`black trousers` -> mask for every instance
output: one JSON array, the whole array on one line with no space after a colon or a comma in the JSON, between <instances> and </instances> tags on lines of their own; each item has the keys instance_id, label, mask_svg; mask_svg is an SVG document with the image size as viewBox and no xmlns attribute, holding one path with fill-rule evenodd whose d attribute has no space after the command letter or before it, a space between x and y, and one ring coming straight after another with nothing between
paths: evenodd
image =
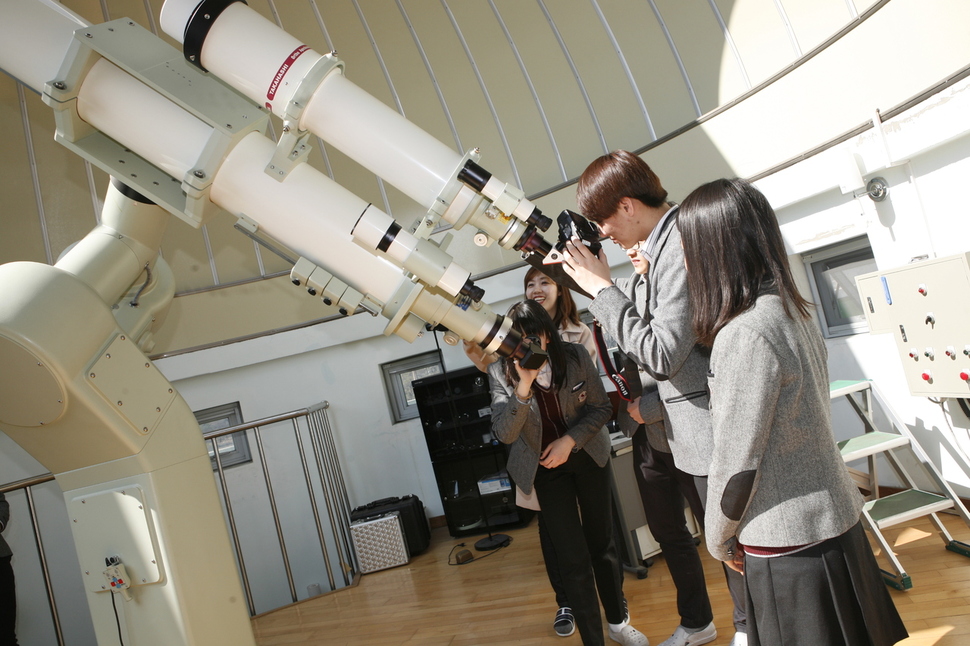
<instances>
[{"instance_id":1,"label":"black trousers","mask_svg":"<svg viewBox=\"0 0 970 646\"><path fill-rule=\"evenodd\" d=\"M0 557L0 646L17 646L17 639L15 633L16 613L16 601L14 573L11 564L11 556Z\"/></svg>"},{"instance_id":2,"label":"black trousers","mask_svg":"<svg viewBox=\"0 0 970 646\"><path fill-rule=\"evenodd\" d=\"M677 603L681 626L688 628L704 628L714 619L707 591L702 562L692 535L686 524L684 502L686 498L696 516L703 522L703 507L692 476L676 468L672 454L653 450L648 442L646 433L641 425L632 438L635 464L634 470L647 523L651 533L659 544L677 590Z\"/></svg>"},{"instance_id":3,"label":"black trousers","mask_svg":"<svg viewBox=\"0 0 970 646\"><path fill-rule=\"evenodd\" d=\"M558 557L551 536L543 518L542 511L536 512L541 552L548 578L555 595L556 602L558 607L571 607L569 602L558 561ZM618 556L617 564L622 581L623 575L623 564Z\"/></svg>"},{"instance_id":4,"label":"black trousers","mask_svg":"<svg viewBox=\"0 0 970 646\"><path fill-rule=\"evenodd\" d=\"M744 576L730 568L725 564L721 564L724 570L728 588L734 605L733 622L737 632L747 632L746 619L746 596ZM695 486L702 502L707 506L707 476L694 476ZM703 524L703 516L697 519Z\"/></svg>"},{"instance_id":5,"label":"black trousers","mask_svg":"<svg viewBox=\"0 0 970 646\"><path fill-rule=\"evenodd\" d=\"M559 567L558 558L552 538L541 511L536 513L541 551L549 580L554 592L558 607L570 607L561 571Z\"/></svg>"},{"instance_id":6,"label":"black trousers","mask_svg":"<svg viewBox=\"0 0 970 646\"><path fill-rule=\"evenodd\" d=\"M613 536L612 495L608 468L598 466L584 450L571 454L566 463L554 469L538 467L534 484L545 523L554 546L565 589L584 645L597 646L605 644L599 602L602 602L608 623L621 623L625 617L622 595L622 583Z\"/></svg>"}]
</instances>

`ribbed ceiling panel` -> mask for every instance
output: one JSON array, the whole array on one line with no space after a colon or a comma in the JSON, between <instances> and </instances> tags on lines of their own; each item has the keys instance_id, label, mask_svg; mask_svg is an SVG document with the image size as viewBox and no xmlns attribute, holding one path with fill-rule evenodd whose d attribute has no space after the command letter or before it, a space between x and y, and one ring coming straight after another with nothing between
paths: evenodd
<instances>
[{"instance_id":1,"label":"ribbed ceiling panel","mask_svg":"<svg viewBox=\"0 0 970 646\"><path fill-rule=\"evenodd\" d=\"M501 179L520 184L527 194L538 194L575 179L591 159L615 148L640 149L728 103L789 66L844 27L878 0L370 0L249 0L250 6L318 51L336 50L351 80L456 151L480 148L482 165ZM49 246L54 257L93 226L107 178L52 142L52 116L35 95L19 106L13 81L3 78L7 125L21 130L24 117L33 127L24 136L30 145L12 144L4 149L10 165L30 169L27 148L37 157L30 185L12 186L4 197L18 204L27 224L17 226L16 239L40 235L44 241L18 246L14 258L48 261L36 252ZM176 271L178 290L197 289L286 270L286 264L238 234L228 221L197 231L177 222L171 226L162 251ZM309 161L349 190L408 224L425 210L339 152L316 141ZM127 16L156 33L161 0L68 0L63 3L93 23ZM509 261L510 254L484 249L480 258L468 258L473 272Z\"/></svg>"}]
</instances>

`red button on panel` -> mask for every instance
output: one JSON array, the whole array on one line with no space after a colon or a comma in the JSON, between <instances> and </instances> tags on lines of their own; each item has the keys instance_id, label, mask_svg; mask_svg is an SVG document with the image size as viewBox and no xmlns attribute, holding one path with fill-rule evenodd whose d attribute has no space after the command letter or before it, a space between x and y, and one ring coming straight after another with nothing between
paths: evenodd
<instances>
[{"instance_id":1,"label":"red button on panel","mask_svg":"<svg viewBox=\"0 0 970 646\"><path fill-rule=\"evenodd\" d=\"M966 381L970 381L970 374L966 371L961 371L959 377L960 375L960 379Z\"/></svg>"},{"instance_id":2,"label":"red button on panel","mask_svg":"<svg viewBox=\"0 0 970 646\"><path fill-rule=\"evenodd\" d=\"M933 378L932 377L931 373L927 372L923 372L920 377L925 381L929 381Z\"/></svg>"}]
</instances>

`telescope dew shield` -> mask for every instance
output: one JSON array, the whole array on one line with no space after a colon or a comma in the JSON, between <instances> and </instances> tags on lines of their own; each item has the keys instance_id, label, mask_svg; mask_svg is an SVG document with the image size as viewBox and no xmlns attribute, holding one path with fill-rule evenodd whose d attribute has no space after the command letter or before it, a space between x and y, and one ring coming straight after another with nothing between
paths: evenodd
<instances>
[{"instance_id":1,"label":"telescope dew shield","mask_svg":"<svg viewBox=\"0 0 970 646\"><path fill-rule=\"evenodd\" d=\"M185 25L183 49L186 60L195 65L204 71L209 71L201 64L201 50L212 24L227 7L234 4L237 0L203 0L195 9L190 18L186 21ZM238 0L244 4L246 0Z\"/></svg>"},{"instance_id":2,"label":"telescope dew shield","mask_svg":"<svg viewBox=\"0 0 970 646\"><path fill-rule=\"evenodd\" d=\"M313 133L391 184L422 205L431 206L461 162L461 156L395 111L348 80L337 65L309 92L299 87L323 56L241 2L235 2L223 10L207 29L199 54L200 62L206 69L260 105L264 105L281 118L296 93L309 95L298 128ZM166 0L161 13L161 26L168 35L187 46L187 25L194 15L203 14L199 0Z\"/></svg>"}]
</instances>

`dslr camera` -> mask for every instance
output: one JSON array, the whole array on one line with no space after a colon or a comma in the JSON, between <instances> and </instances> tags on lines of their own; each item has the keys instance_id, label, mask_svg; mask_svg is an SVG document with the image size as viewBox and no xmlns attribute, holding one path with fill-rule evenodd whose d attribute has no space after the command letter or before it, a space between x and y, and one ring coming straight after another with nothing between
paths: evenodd
<instances>
[{"instance_id":1,"label":"dslr camera","mask_svg":"<svg viewBox=\"0 0 970 646\"><path fill-rule=\"evenodd\" d=\"M565 209L557 216L558 234L558 239L552 250L544 257L543 264L561 264L563 260L563 251L568 240L578 237L594 256L599 254L601 247L599 232L596 226L578 213Z\"/></svg>"}]
</instances>

